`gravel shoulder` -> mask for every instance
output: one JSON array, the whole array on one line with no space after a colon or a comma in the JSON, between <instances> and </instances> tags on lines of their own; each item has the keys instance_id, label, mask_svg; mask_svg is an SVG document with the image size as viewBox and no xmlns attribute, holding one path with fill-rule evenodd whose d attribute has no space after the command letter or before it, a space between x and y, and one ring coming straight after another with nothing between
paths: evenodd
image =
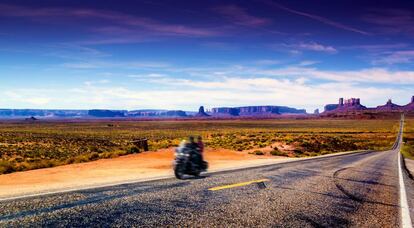
<instances>
[{"instance_id":1,"label":"gravel shoulder","mask_svg":"<svg viewBox=\"0 0 414 228\"><path fill-rule=\"evenodd\" d=\"M405 161L405 165L408 170L411 174L413 177L414 175L414 160L410 159L406 159L408 158L404 159Z\"/></svg>"}]
</instances>

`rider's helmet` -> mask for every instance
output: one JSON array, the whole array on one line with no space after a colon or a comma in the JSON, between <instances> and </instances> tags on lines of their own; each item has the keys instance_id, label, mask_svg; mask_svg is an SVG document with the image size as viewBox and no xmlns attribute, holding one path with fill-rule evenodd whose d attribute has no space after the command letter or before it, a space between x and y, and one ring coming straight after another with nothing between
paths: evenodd
<instances>
[{"instance_id":1,"label":"rider's helmet","mask_svg":"<svg viewBox=\"0 0 414 228\"><path fill-rule=\"evenodd\" d=\"M188 140L190 144L191 143L194 143L195 141L195 140L193 136L189 136Z\"/></svg>"}]
</instances>

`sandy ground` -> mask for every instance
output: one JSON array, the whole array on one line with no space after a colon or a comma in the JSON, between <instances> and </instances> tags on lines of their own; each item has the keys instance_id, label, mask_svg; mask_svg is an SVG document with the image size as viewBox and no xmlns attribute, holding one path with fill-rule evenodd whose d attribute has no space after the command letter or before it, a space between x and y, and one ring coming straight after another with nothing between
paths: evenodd
<instances>
[{"instance_id":1,"label":"sandy ground","mask_svg":"<svg viewBox=\"0 0 414 228\"><path fill-rule=\"evenodd\" d=\"M138 154L124 156L112 159L106 159L85 163L68 165L51 168L20 172L4 175L0 175L0 198L45 192L56 191L66 189L71 189L122 182L142 180L173 175L172 168L172 163L174 156L173 149L167 149L154 152L149 152ZM205 158L209 163L209 170L218 170L263 164L275 161L288 160L289 158L276 157L272 156L260 156L226 150L217 150L207 149L205 152Z\"/></svg>"}]
</instances>

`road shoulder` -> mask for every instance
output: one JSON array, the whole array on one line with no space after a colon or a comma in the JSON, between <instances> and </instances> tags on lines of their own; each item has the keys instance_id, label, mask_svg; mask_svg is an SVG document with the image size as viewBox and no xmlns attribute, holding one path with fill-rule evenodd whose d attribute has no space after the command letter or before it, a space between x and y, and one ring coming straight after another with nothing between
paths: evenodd
<instances>
[{"instance_id":1,"label":"road shoulder","mask_svg":"<svg viewBox=\"0 0 414 228\"><path fill-rule=\"evenodd\" d=\"M405 166L407 170L410 174L411 179L413 179L414 175L414 160L406 158L404 159L405 165Z\"/></svg>"},{"instance_id":2,"label":"road shoulder","mask_svg":"<svg viewBox=\"0 0 414 228\"><path fill-rule=\"evenodd\" d=\"M46 170L52 176L41 177L42 179L47 178L51 181L57 182L53 185L50 183L47 185L40 183L32 185L26 183L23 185L22 183L12 184L14 175L23 175L26 173L16 173L8 175L0 176L0 197L0 201L16 199L28 197L66 192L112 186L124 184L160 180L174 177L170 168L166 169L162 172L149 172L155 169L149 170L144 173L135 172L121 178L117 177L116 179L109 178L102 178L102 174L103 170L94 170L95 173L99 173L101 177L97 179L95 178L82 180L82 175L71 169L71 173L67 173L72 181L62 183L62 179L53 180L53 175L59 167L57 167L48 169L27 171L27 173L38 174L36 173ZM215 173L239 170L279 164L306 160L319 159L335 156L341 156L345 155L366 152L370 151L351 151L349 152L341 152L313 157L299 158L282 158L250 160L248 163L246 160L236 160L229 162L225 165L217 163L217 166L212 166L208 173ZM111 170L106 165L104 174L115 171ZM1 180L1 179L6 177L9 179L9 184ZM126 157L120 158L121 162L131 159ZM118 164L117 168L126 168L125 163L124 166ZM59 169L66 169L72 167L63 166ZM79 166L84 164L75 164ZM138 165L134 167L137 169Z\"/></svg>"}]
</instances>

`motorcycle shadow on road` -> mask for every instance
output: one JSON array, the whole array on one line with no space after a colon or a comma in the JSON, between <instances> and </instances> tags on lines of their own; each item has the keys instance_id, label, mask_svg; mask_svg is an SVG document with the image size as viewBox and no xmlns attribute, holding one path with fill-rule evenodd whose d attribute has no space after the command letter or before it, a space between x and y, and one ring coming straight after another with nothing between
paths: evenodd
<instances>
[{"instance_id":1,"label":"motorcycle shadow on road","mask_svg":"<svg viewBox=\"0 0 414 228\"><path fill-rule=\"evenodd\" d=\"M181 179L179 180L191 180L204 179L208 177L210 177L210 175L196 176L187 175L185 176Z\"/></svg>"}]
</instances>

